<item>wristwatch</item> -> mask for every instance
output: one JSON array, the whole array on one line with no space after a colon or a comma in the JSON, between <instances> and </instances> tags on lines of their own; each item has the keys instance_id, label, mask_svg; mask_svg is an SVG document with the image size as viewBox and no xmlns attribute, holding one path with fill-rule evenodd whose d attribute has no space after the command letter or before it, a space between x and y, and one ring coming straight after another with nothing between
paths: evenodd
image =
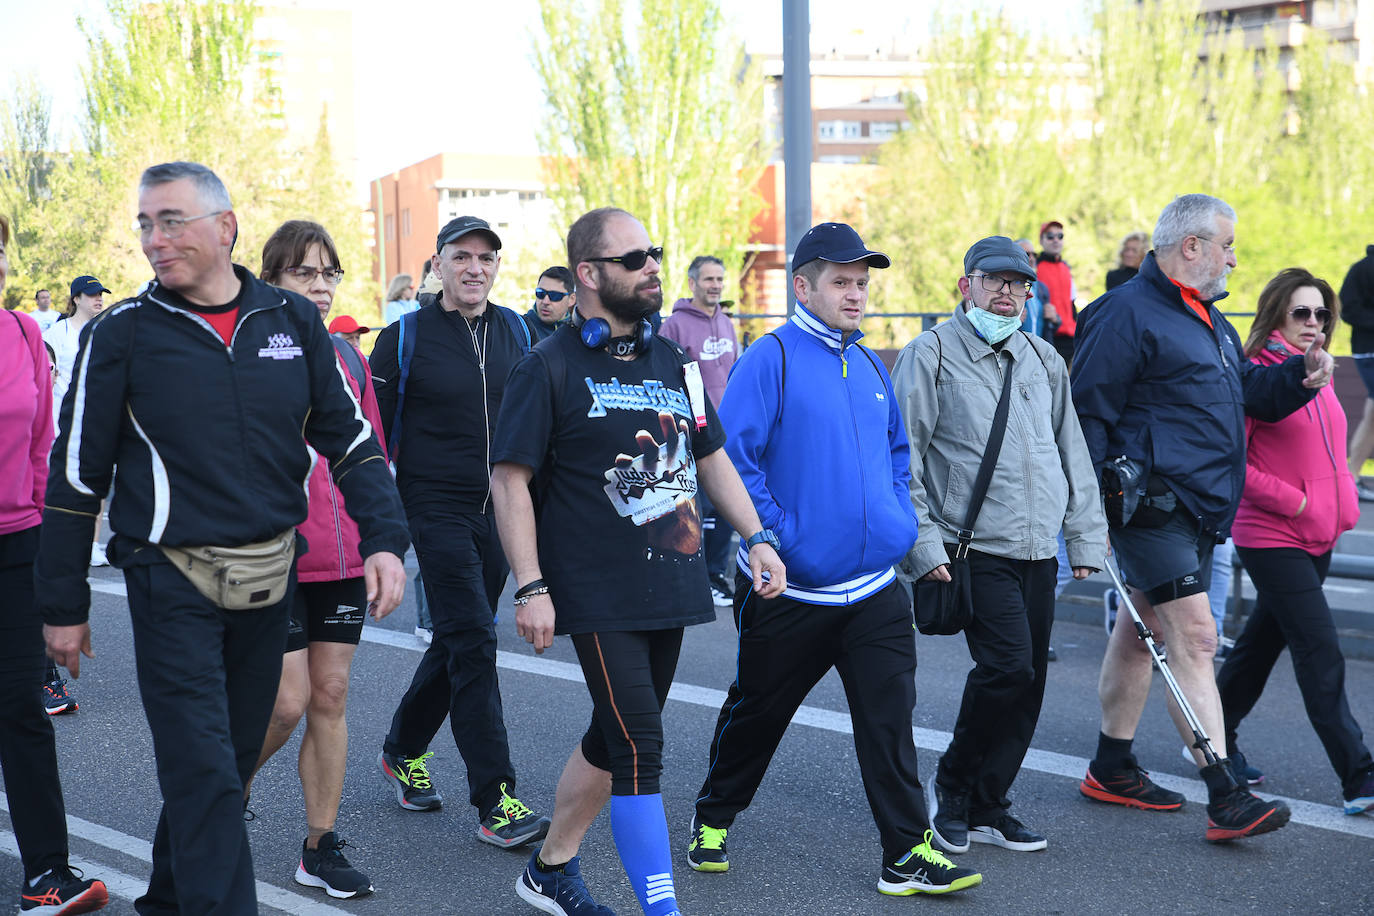
<instances>
[{"instance_id":1,"label":"wristwatch","mask_svg":"<svg viewBox=\"0 0 1374 916\"><path fill-rule=\"evenodd\" d=\"M781 545L779 540L775 533L770 529L764 528L748 538L745 543L746 553L754 546L761 543L765 543L769 545L776 551L780 551Z\"/></svg>"}]
</instances>

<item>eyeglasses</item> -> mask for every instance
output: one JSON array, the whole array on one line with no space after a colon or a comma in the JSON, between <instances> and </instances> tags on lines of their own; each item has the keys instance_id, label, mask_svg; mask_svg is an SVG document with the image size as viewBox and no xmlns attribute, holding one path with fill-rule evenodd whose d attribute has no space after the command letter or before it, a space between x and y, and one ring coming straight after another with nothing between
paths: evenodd
<instances>
[{"instance_id":1,"label":"eyeglasses","mask_svg":"<svg viewBox=\"0 0 1374 916\"><path fill-rule=\"evenodd\" d=\"M1236 252L1235 244L1224 245L1211 238L1203 236L1197 235L1193 237L1203 240L1208 241L1219 246L1223 251L1226 254L1234 256Z\"/></svg>"},{"instance_id":2,"label":"eyeglasses","mask_svg":"<svg viewBox=\"0 0 1374 916\"><path fill-rule=\"evenodd\" d=\"M184 231L186 224L222 214L225 210L217 210L189 218L171 217L158 217L155 221L143 218L137 220L133 227L141 237L146 238L150 236L155 225L165 238L172 239L179 237Z\"/></svg>"},{"instance_id":3,"label":"eyeglasses","mask_svg":"<svg viewBox=\"0 0 1374 916\"><path fill-rule=\"evenodd\" d=\"M1314 310L1308 306L1295 306L1288 311L1288 315L1299 323L1306 324L1314 314L1323 327L1328 325L1332 316L1331 310L1325 307L1319 307Z\"/></svg>"},{"instance_id":4,"label":"eyeglasses","mask_svg":"<svg viewBox=\"0 0 1374 916\"><path fill-rule=\"evenodd\" d=\"M546 298L551 302L557 303L569 295L565 292L554 291L541 288L535 288L534 293L536 299L542 298Z\"/></svg>"},{"instance_id":5,"label":"eyeglasses","mask_svg":"<svg viewBox=\"0 0 1374 916\"><path fill-rule=\"evenodd\" d=\"M337 285L341 280L345 272L342 268L319 268L307 266L297 266L282 269L284 273L288 274L302 284L312 284L317 276L322 276L328 285Z\"/></svg>"},{"instance_id":6,"label":"eyeglasses","mask_svg":"<svg viewBox=\"0 0 1374 916\"><path fill-rule=\"evenodd\" d=\"M1064 233L1060 232L1061 233L1045 233L1043 237L1052 240L1062 240L1064 237Z\"/></svg>"},{"instance_id":7,"label":"eyeglasses","mask_svg":"<svg viewBox=\"0 0 1374 916\"><path fill-rule=\"evenodd\" d=\"M664 251L663 246L655 246L647 249L628 252L620 256L587 258L586 261L593 262L609 262L618 263L628 271L637 271L643 268L647 259L651 258L661 265Z\"/></svg>"},{"instance_id":8,"label":"eyeglasses","mask_svg":"<svg viewBox=\"0 0 1374 916\"><path fill-rule=\"evenodd\" d=\"M993 293L1001 293L1004 289L1014 295L1019 293L1029 297L1032 287L1032 282L1025 280L1002 279L988 274L969 274L970 279L978 279L983 289Z\"/></svg>"}]
</instances>

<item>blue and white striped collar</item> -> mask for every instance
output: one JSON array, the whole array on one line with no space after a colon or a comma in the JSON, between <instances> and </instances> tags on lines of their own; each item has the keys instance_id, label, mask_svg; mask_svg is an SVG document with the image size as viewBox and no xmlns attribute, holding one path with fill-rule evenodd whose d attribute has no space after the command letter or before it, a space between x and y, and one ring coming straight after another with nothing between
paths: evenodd
<instances>
[{"instance_id":1,"label":"blue and white striped collar","mask_svg":"<svg viewBox=\"0 0 1374 916\"><path fill-rule=\"evenodd\" d=\"M802 303L796 302L794 313L790 320L804 331L821 341L838 354L843 348L856 343L863 337L862 329L857 329L846 339L839 330L831 328L807 310Z\"/></svg>"}]
</instances>

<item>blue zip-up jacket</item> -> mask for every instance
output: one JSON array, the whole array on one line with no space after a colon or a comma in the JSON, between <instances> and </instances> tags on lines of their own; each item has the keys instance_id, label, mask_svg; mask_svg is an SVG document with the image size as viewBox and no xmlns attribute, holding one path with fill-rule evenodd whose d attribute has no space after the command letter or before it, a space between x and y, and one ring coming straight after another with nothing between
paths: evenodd
<instances>
[{"instance_id":1,"label":"blue zip-up jacket","mask_svg":"<svg viewBox=\"0 0 1374 916\"><path fill-rule=\"evenodd\" d=\"M735 364L718 412L727 433L726 450L747 488L764 526L773 529L781 541L781 555L788 568L788 597L811 604L846 605L872 595L895 579L894 566L916 542L917 522L909 497L909 450L905 428L888 373L876 355L858 343L860 330L844 338L798 304L792 320L753 344ZM738 563L747 573L748 561L742 545Z\"/></svg>"},{"instance_id":2,"label":"blue zip-up jacket","mask_svg":"<svg viewBox=\"0 0 1374 916\"><path fill-rule=\"evenodd\" d=\"M1080 316L1070 389L1094 466L1099 472L1104 462L1124 454L1163 478L1200 525L1221 540L1228 536L1244 486L1246 445L1245 416L1275 423L1306 404L1317 393L1302 386L1306 374L1302 355L1275 366L1261 367L1246 360L1238 334L1210 300L1207 304L1212 322L1211 328L1185 303L1178 287L1163 273L1151 251L1136 277L1096 299Z\"/></svg>"}]
</instances>

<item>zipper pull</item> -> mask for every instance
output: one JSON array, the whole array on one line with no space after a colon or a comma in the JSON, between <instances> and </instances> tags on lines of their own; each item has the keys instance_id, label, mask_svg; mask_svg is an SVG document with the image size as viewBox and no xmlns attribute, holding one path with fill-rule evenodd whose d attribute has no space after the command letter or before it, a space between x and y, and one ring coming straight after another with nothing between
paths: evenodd
<instances>
[{"instance_id":1,"label":"zipper pull","mask_svg":"<svg viewBox=\"0 0 1374 916\"><path fill-rule=\"evenodd\" d=\"M847 378L847 360L843 352L841 352L842 372L842 378Z\"/></svg>"}]
</instances>

